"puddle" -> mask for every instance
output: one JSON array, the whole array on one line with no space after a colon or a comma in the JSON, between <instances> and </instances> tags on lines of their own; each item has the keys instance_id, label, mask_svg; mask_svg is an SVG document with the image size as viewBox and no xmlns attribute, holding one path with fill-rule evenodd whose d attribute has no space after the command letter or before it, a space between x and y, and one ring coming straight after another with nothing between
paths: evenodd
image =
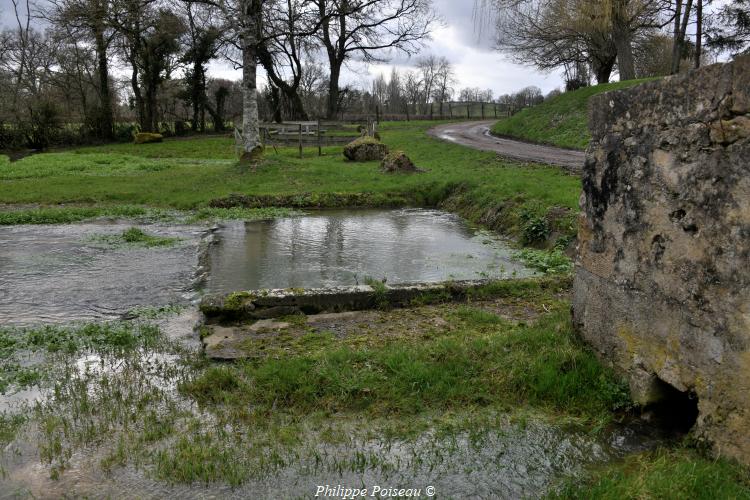
<instances>
[{"instance_id":1,"label":"puddle","mask_svg":"<svg viewBox=\"0 0 750 500\"><path fill-rule=\"evenodd\" d=\"M207 262L210 271L206 283L206 291L212 293L226 293L239 290L271 288L316 287L363 284L366 276L378 279L386 278L388 283L435 282L450 280L521 277L529 276L534 273L512 258L512 249L498 237L472 228L459 216L435 210L406 209L394 210L328 211L312 215L253 222L229 222L215 233L216 240L209 250Z\"/></svg>"},{"instance_id":2,"label":"puddle","mask_svg":"<svg viewBox=\"0 0 750 500\"><path fill-rule=\"evenodd\" d=\"M118 235L134 224L125 222L0 227L0 326L28 326L36 324L115 319L134 307L167 304L185 304L189 302L198 268L201 242L207 230L196 226L139 225L147 234L180 239L175 245L150 248L128 245L119 246L103 243L100 237Z\"/></svg>"}]
</instances>

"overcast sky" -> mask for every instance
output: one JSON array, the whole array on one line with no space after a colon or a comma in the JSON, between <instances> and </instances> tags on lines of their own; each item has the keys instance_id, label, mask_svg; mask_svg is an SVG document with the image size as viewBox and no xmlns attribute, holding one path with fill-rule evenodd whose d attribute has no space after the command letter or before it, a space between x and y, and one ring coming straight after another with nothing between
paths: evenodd
<instances>
[{"instance_id":1,"label":"overcast sky","mask_svg":"<svg viewBox=\"0 0 750 500\"><path fill-rule=\"evenodd\" d=\"M433 32L432 39L426 41L421 53L409 59L402 53L391 53L390 64L380 65L367 65L353 61L342 76L342 83L368 87L372 78L383 72L388 79L392 65L405 69L416 62L416 58L431 54L447 57L454 66L458 81L457 88L468 87L490 88L498 95L515 91L529 85L535 85L541 88L545 93L562 85L559 72L548 74L541 73L531 68L514 64L492 49L492 34L490 28L478 29L474 20L474 0L434 0L434 6L445 23ZM229 63L217 61L211 64L210 71L213 76L232 79L241 79L241 71L233 69ZM5 28L14 25L11 0L0 0L0 18ZM484 31L484 36L479 36L480 31Z\"/></svg>"},{"instance_id":2,"label":"overcast sky","mask_svg":"<svg viewBox=\"0 0 750 500\"><path fill-rule=\"evenodd\" d=\"M495 96L516 91L530 85L537 85L545 93L562 86L561 72L541 73L533 68L511 63L502 55L493 49L493 33L488 25L481 29L475 24L474 0L433 0L434 6L444 23L433 32L431 40L427 40L421 52L410 59L402 53L395 52L390 55L389 64L367 65L352 61L342 76L342 82L368 88L373 78L382 72L388 80L393 65L402 71L414 65L419 57L432 54L446 57L454 66L458 82L455 88L472 87L488 88L493 90ZM214 75L232 79L241 79L241 72L232 70L231 66L225 63L213 63L211 69Z\"/></svg>"},{"instance_id":3,"label":"overcast sky","mask_svg":"<svg viewBox=\"0 0 750 500\"><path fill-rule=\"evenodd\" d=\"M516 91L530 85L537 85L545 93L562 86L561 72L542 73L531 67L515 64L493 49L493 30L487 21L481 30L475 21L474 0L433 0L434 6L444 23L435 29L430 40L426 41L421 53L410 59L401 53L392 53L388 64L368 65L352 61L342 76L342 83L369 88L372 79L382 72L388 79L393 65L402 70L414 65L419 57L431 54L446 57L453 64L458 81L456 88L475 87L492 89L495 96ZM212 76L237 80L241 78L241 71L233 69L228 62L216 61L209 66ZM0 23L6 27L14 25L11 0L0 0ZM714 6L724 4L728 0L717 0ZM266 79L261 70L259 77ZM482 13L481 18L487 17Z\"/></svg>"}]
</instances>

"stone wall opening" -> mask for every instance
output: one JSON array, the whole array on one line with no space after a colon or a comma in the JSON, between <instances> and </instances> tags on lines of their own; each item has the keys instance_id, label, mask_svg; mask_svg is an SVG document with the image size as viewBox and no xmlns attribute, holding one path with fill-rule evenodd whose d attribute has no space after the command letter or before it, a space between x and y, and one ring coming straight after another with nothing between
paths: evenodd
<instances>
[{"instance_id":1,"label":"stone wall opening","mask_svg":"<svg viewBox=\"0 0 750 500\"><path fill-rule=\"evenodd\" d=\"M671 434L686 435L696 424L699 413L697 395L692 391L682 391L657 378L655 383L660 399L643 407L643 415L663 431Z\"/></svg>"}]
</instances>

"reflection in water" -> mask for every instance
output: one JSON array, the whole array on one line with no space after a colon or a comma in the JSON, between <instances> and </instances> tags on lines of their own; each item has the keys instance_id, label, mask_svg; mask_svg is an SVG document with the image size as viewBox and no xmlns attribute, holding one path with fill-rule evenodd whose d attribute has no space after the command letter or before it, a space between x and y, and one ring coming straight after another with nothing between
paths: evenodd
<instances>
[{"instance_id":1,"label":"reflection in water","mask_svg":"<svg viewBox=\"0 0 750 500\"><path fill-rule=\"evenodd\" d=\"M180 238L180 242L171 247L145 248L129 245L119 247L105 244L95 238L100 236L119 234L132 225L123 223L85 223L81 224L0 227L0 325L29 325L41 323L59 323L77 320L114 319L135 306L152 306L186 302L193 284L198 264L200 242L205 229L199 227L150 225L142 228L150 234Z\"/></svg>"},{"instance_id":2,"label":"reflection in water","mask_svg":"<svg viewBox=\"0 0 750 500\"><path fill-rule=\"evenodd\" d=\"M210 275L207 281L207 292L228 292L245 289L330 286L361 283L366 275L379 279L386 278L389 283L426 282L493 277L529 276L531 272L512 259L510 249L498 238L473 230L459 217L439 211L410 209L404 210L330 211L314 215L244 223L229 223L217 232L217 242L209 252Z\"/></svg>"}]
</instances>

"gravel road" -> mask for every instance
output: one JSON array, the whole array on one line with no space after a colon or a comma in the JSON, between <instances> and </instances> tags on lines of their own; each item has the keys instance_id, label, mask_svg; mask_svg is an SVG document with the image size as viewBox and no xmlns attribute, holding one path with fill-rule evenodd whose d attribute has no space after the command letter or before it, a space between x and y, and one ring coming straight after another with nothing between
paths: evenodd
<instances>
[{"instance_id":1,"label":"gravel road","mask_svg":"<svg viewBox=\"0 0 750 500\"><path fill-rule=\"evenodd\" d=\"M436 126L429 130L428 134L440 139L483 151L493 151L502 156L517 160L555 165L563 167L574 172L581 173L584 161L584 152L497 137L490 134L490 128L496 121L473 121Z\"/></svg>"}]
</instances>

